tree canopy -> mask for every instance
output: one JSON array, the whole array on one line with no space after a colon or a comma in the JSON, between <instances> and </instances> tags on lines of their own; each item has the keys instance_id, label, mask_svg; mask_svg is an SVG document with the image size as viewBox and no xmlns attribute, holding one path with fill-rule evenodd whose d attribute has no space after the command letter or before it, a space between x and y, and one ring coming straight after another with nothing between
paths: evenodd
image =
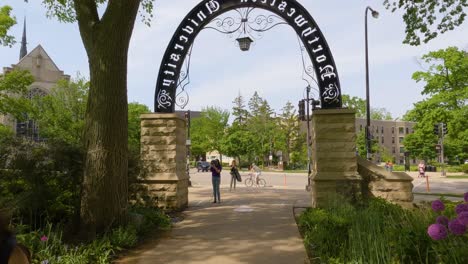
<instances>
[{"instance_id":1,"label":"tree canopy","mask_svg":"<svg viewBox=\"0 0 468 264\"><path fill-rule=\"evenodd\" d=\"M418 82L424 82L425 86L422 92L427 98L414 104L414 108L408 111L404 117L405 120L410 121L419 122L415 127L415 133L406 137L404 143L406 148L416 157L428 159L436 157L435 146L438 142L438 138L433 131L434 125L442 122L448 125L448 133L446 136L445 144L446 155L453 160L456 155L461 159L468 157L468 108L468 58L467 51L461 50L455 47L438 50L439 51L430 52L422 57L423 66L427 66L427 70L415 72L412 78Z\"/></svg>"},{"instance_id":2,"label":"tree canopy","mask_svg":"<svg viewBox=\"0 0 468 264\"><path fill-rule=\"evenodd\" d=\"M361 118L366 118L366 100L363 99L355 96L351 96L344 94L342 97L343 105L344 107L348 107L355 110L356 112L356 117ZM392 120L393 118L390 112L385 108L371 107L371 111L370 116L371 120Z\"/></svg>"},{"instance_id":3,"label":"tree canopy","mask_svg":"<svg viewBox=\"0 0 468 264\"><path fill-rule=\"evenodd\" d=\"M85 111L88 97L89 83L87 79L78 76L75 80L61 80L54 86L49 94L43 97L33 98L34 106L31 117L39 123L41 136L51 140L63 141L69 144L82 147L83 145L83 134Z\"/></svg>"},{"instance_id":4,"label":"tree canopy","mask_svg":"<svg viewBox=\"0 0 468 264\"><path fill-rule=\"evenodd\" d=\"M19 70L14 70L3 74L5 75L0 76L0 114L9 114L17 119L22 120L24 119L24 113L30 112L31 108L30 102L25 96L28 91L28 87L33 83L34 79L29 71Z\"/></svg>"},{"instance_id":5,"label":"tree canopy","mask_svg":"<svg viewBox=\"0 0 468 264\"><path fill-rule=\"evenodd\" d=\"M384 6L394 12L399 9L403 9L403 19L406 25L406 36L403 43L417 46L421 44L421 40L425 43L437 37L438 35L454 29L464 23L466 15L466 9L468 6L467 0L422 0L418 1L410 0L384 0Z\"/></svg>"},{"instance_id":6,"label":"tree canopy","mask_svg":"<svg viewBox=\"0 0 468 264\"><path fill-rule=\"evenodd\" d=\"M11 47L15 42L15 41L14 37L8 34L8 30L14 25L16 24L16 18L10 15L12 8L9 6L0 6L0 45L6 46L10 46Z\"/></svg>"}]
</instances>

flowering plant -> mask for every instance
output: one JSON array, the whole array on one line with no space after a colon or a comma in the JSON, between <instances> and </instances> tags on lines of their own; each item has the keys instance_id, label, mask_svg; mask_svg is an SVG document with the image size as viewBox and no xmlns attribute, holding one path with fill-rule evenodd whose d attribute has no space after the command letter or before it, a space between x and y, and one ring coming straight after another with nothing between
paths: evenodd
<instances>
[{"instance_id":1,"label":"flowering plant","mask_svg":"<svg viewBox=\"0 0 468 264\"><path fill-rule=\"evenodd\" d=\"M464 203L459 204L455 207L455 211L457 215L455 218L451 219L443 215L439 215L436 219L436 223L430 225L427 230L427 234L434 240L442 240L446 238L449 233L460 236L467 233L468 225L468 192L464 194ZM444 212L445 208L444 203L440 200L434 200L431 205L432 210L438 213Z\"/></svg>"}]
</instances>

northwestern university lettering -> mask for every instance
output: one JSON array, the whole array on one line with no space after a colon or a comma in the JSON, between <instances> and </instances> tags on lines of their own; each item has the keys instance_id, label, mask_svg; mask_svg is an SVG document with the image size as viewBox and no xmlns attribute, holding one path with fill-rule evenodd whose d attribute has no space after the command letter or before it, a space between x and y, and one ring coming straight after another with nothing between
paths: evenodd
<instances>
[{"instance_id":1,"label":"northwestern university lettering","mask_svg":"<svg viewBox=\"0 0 468 264\"><path fill-rule=\"evenodd\" d=\"M247 7L252 7L264 9L272 12L284 19L296 32L302 41L308 53L313 64L319 86L320 94L320 99L322 108L338 108L342 106L340 85L337 70L331 52L325 39L319 28L306 9L295 0L205 0L196 6L184 19L176 31L169 44L162 61L156 86L155 99L155 112L174 112L177 83L179 79L182 66L186 56L194 40L203 27L218 16L233 9Z\"/></svg>"}]
</instances>

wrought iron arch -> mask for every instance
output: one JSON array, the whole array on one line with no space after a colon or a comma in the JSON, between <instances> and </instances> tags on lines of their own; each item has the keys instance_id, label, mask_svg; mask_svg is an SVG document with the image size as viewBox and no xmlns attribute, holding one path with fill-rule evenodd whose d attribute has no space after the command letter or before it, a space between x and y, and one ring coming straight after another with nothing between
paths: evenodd
<instances>
[{"instance_id":1,"label":"wrought iron arch","mask_svg":"<svg viewBox=\"0 0 468 264\"><path fill-rule=\"evenodd\" d=\"M342 107L341 90L338 74L331 51L322 33L317 24L306 9L295 0L204 0L191 10L181 23L174 34L166 50L159 70L158 79L156 84L154 112L171 113L175 111L176 90L184 61L197 35L207 24L220 15L234 9L250 7L264 9L274 13L282 18L294 29L307 51L314 66L319 88L321 107L325 109Z\"/></svg>"}]
</instances>

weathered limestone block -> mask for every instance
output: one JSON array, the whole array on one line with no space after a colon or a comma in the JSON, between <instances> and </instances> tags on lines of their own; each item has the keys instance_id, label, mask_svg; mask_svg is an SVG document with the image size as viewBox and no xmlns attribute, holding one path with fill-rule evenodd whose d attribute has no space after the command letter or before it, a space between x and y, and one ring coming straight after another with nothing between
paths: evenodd
<instances>
[{"instance_id":1,"label":"weathered limestone block","mask_svg":"<svg viewBox=\"0 0 468 264\"><path fill-rule=\"evenodd\" d=\"M412 203L414 198L412 191L413 190L412 177L403 172L390 172L362 158L358 157L358 171L362 177L364 182L364 188L363 193L368 196L375 197L380 197L394 203L399 204L405 207L412 207Z\"/></svg>"},{"instance_id":2,"label":"weathered limestone block","mask_svg":"<svg viewBox=\"0 0 468 264\"><path fill-rule=\"evenodd\" d=\"M312 158L313 170L311 191L312 195L312 206L317 207L324 206L331 197L342 196L352 201L357 199L361 192L361 179L357 171L357 164L355 151L356 147L355 122L355 111L347 109L320 109L314 111L312 117Z\"/></svg>"},{"instance_id":3,"label":"weathered limestone block","mask_svg":"<svg viewBox=\"0 0 468 264\"><path fill-rule=\"evenodd\" d=\"M140 184L144 186L151 202L158 207L168 210L183 210L188 204L188 176L186 170L186 125L185 120L181 118L176 114L158 114L154 113L141 115L141 159L143 162L143 172L140 176Z\"/></svg>"}]
</instances>

